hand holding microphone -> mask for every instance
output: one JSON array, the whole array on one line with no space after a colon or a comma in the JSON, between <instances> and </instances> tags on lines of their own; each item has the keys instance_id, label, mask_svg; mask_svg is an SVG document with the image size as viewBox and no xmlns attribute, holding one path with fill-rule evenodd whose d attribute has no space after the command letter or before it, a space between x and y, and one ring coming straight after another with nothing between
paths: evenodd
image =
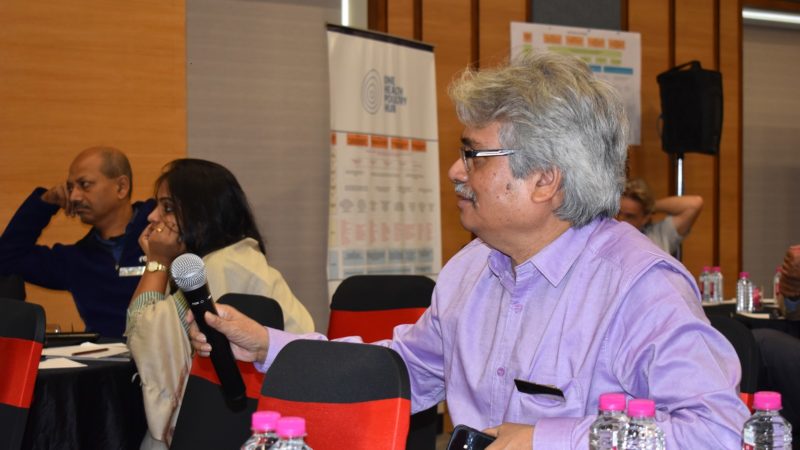
<instances>
[{"instance_id":1,"label":"hand holding microphone","mask_svg":"<svg viewBox=\"0 0 800 450\"><path fill-rule=\"evenodd\" d=\"M225 397L232 402L238 402L244 399L245 391L245 386L237 366L227 338L223 334L206 324L204 315L206 311L216 315L217 312L206 283L206 273L204 264L201 258L195 254L187 253L176 258L171 265L171 271L172 277L176 284L183 292L200 330L206 337L212 348L210 356L217 375L220 380Z\"/></svg>"}]
</instances>

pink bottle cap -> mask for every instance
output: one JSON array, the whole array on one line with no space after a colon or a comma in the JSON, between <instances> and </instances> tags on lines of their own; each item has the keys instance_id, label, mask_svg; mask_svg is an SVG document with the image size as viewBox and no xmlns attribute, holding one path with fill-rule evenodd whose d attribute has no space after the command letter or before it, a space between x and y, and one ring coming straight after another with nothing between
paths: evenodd
<instances>
[{"instance_id":1,"label":"pink bottle cap","mask_svg":"<svg viewBox=\"0 0 800 450\"><path fill-rule=\"evenodd\" d=\"M702 271L704 272L708 272L712 270L711 266L703 266L703 267Z\"/></svg>"},{"instance_id":2,"label":"pink bottle cap","mask_svg":"<svg viewBox=\"0 0 800 450\"><path fill-rule=\"evenodd\" d=\"M273 411L258 411L252 414L252 429L262 431L271 431L275 430L278 421L280 417L280 413Z\"/></svg>"},{"instance_id":3,"label":"pink bottle cap","mask_svg":"<svg viewBox=\"0 0 800 450\"><path fill-rule=\"evenodd\" d=\"M747 272L740 272L739 277L742 278L749 278L749 273Z\"/></svg>"},{"instance_id":4,"label":"pink bottle cap","mask_svg":"<svg viewBox=\"0 0 800 450\"><path fill-rule=\"evenodd\" d=\"M721 272L721 267L717 266L714 266L713 269L716 272Z\"/></svg>"},{"instance_id":5,"label":"pink bottle cap","mask_svg":"<svg viewBox=\"0 0 800 450\"><path fill-rule=\"evenodd\" d=\"M655 404L653 400L647 399L632 399L628 404L628 415L633 418L654 417L655 413Z\"/></svg>"},{"instance_id":6,"label":"pink bottle cap","mask_svg":"<svg viewBox=\"0 0 800 450\"><path fill-rule=\"evenodd\" d=\"M306 426L305 419L298 417L284 417L278 420L276 431L279 437L286 439L287 438L293 438L305 436L306 432Z\"/></svg>"},{"instance_id":7,"label":"pink bottle cap","mask_svg":"<svg viewBox=\"0 0 800 450\"><path fill-rule=\"evenodd\" d=\"M624 411L626 404L626 398L624 394L620 393L606 393L600 395L599 400L599 411Z\"/></svg>"},{"instance_id":8,"label":"pink bottle cap","mask_svg":"<svg viewBox=\"0 0 800 450\"><path fill-rule=\"evenodd\" d=\"M777 392L769 391L761 391L755 393L753 407L757 410L778 410L782 409L781 394Z\"/></svg>"}]
</instances>

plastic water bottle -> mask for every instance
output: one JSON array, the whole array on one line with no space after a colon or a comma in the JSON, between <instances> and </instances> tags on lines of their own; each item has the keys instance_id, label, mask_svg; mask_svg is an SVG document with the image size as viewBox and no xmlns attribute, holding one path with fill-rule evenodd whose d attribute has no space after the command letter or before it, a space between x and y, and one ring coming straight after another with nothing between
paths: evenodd
<instances>
[{"instance_id":1,"label":"plastic water bottle","mask_svg":"<svg viewBox=\"0 0 800 450\"><path fill-rule=\"evenodd\" d=\"M312 450L309 446L305 444L304 438L306 434L305 419L298 417L284 417L279 420L277 424L277 433L279 437L279 441L272 446L271 450Z\"/></svg>"},{"instance_id":2,"label":"plastic water bottle","mask_svg":"<svg viewBox=\"0 0 800 450\"><path fill-rule=\"evenodd\" d=\"M712 291L711 268L708 266L704 266L701 273L699 277L699 286L701 293L701 298L703 302L712 302Z\"/></svg>"},{"instance_id":3,"label":"plastic water bottle","mask_svg":"<svg viewBox=\"0 0 800 450\"><path fill-rule=\"evenodd\" d=\"M776 300L777 300L778 296L780 293L780 287L779 287L781 272L781 266L776 267L776 272L773 278L773 285L772 298Z\"/></svg>"},{"instance_id":4,"label":"plastic water bottle","mask_svg":"<svg viewBox=\"0 0 800 450\"><path fill-rule=\"evenodd\" d=\"M272 411L258 411L252 414L251 423L251 428L253 432L250 438L241 446L241 450L268 450L278 439L277 435L275 432L277 423L280 417L279 413Z\"/></svg>"},{"instance_id":5,"label":"plastic water bottle","mask_svg":"<svg viewBox=\"0 0 800 450\"><path fill-rule=\"evenodd\" d=\"M737 295L736 312L754 312L753 284L749 277L749 272L740 272L738 281L737 282Z\"/></svg>"},{"instance_id":6,"label":"plastic water bottle","mask_svg":"<svg viewBox=\"0 0 800 450\"><path fill-rule=\"evenodd\" d=\"M723 277L720 266L716 266L712 268L712 301L715 303L720 303L724 300L723 285Z\"/></svg>"},{"instance_id":7,"label":"plastic water bottle","mask_svg":"<svg viewBox=\"0 0 800 450\"><path fill-rule=\"evenodd\" d=\"M742 450L792 450L792 428L790 423L779 414L781 407L781 395L776 392L763 391L755 393L754 400L755 413L745 423L743 431Z\"/></svg>"},{"instance_id":8,"label":"plastic water bottle","mask_svg":"<svg viewBox=\"0 0 800 450\"><path fill-rule=\"evenodd\" d=\"M590 427L589 442L589 446L590 450L616 450L620 448L622 433L628 422L628 418L624 412L626 404L626 398L624 394L618 393L606 393L599 396L599 412L597 418Z\"/></svg>"},{"instance_id":9,"label":"plastic water bottle","mask_svg":"<svg viewBox=\"0 0 800 450\"><path fill-rule=\"evenodd\" d=\"M628 404L628 415L630 419L624 431L621 450L665 450L665 440L663 431L659 428L654 418L655 414L655 405L653 400L645 399L633 399Z\"/></svg>"}]
</instances>

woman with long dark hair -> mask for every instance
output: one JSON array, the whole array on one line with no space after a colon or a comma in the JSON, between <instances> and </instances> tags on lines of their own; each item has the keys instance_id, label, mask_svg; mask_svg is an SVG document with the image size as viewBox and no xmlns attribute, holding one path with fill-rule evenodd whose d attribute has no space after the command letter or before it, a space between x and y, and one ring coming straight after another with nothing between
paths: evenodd
<instances>
[{"instance_id":1,"label":"woman with long dark hair","mask_svg":"<svg viewBox=\"0 0 800 450\"><path fill-rule=\"evenodd\" d=\"M258 294L273 298L280 304L284 317L284 329L298 333L314 331L313 321L306 308L296 299L280 272L267 264L265 246L242 188L232 173L217 163L196 159L178 159L167 164L156 183L156 207L148 218L150 223L140 237L140 244L147 258L147 265L129 307L126 335L141 378L149 429L145 447L164 448L169 445L191 362L191 347L187 337L184 316L188 306L181 290L170 292L168 268L174 259L182 253L191 252L203 258L207 274L207 283L213 299L230 292Z\"/></svg>"}]
</instances>

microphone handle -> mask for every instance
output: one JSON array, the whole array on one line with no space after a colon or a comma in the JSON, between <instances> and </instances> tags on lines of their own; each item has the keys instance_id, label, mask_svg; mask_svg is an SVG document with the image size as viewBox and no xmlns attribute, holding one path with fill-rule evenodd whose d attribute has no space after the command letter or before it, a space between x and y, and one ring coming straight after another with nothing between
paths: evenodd
<instances>
[{"instance_id":1,"label":"microphone handle","mask_svg":"<svg viewBox=\"0 0 800 450\"><path fill-rule=\"evenodd\" d=\"M245 395L245 386L226 336L208 325L205 320L204 313L208 311L217 316L216 308L207 287L204 283L200 288L184 293L200 331L204 333L212 348L210 355L211 360L221 384L223 393L228 400L236 402L242 400Z\"/></svg>"}]
</instances>

